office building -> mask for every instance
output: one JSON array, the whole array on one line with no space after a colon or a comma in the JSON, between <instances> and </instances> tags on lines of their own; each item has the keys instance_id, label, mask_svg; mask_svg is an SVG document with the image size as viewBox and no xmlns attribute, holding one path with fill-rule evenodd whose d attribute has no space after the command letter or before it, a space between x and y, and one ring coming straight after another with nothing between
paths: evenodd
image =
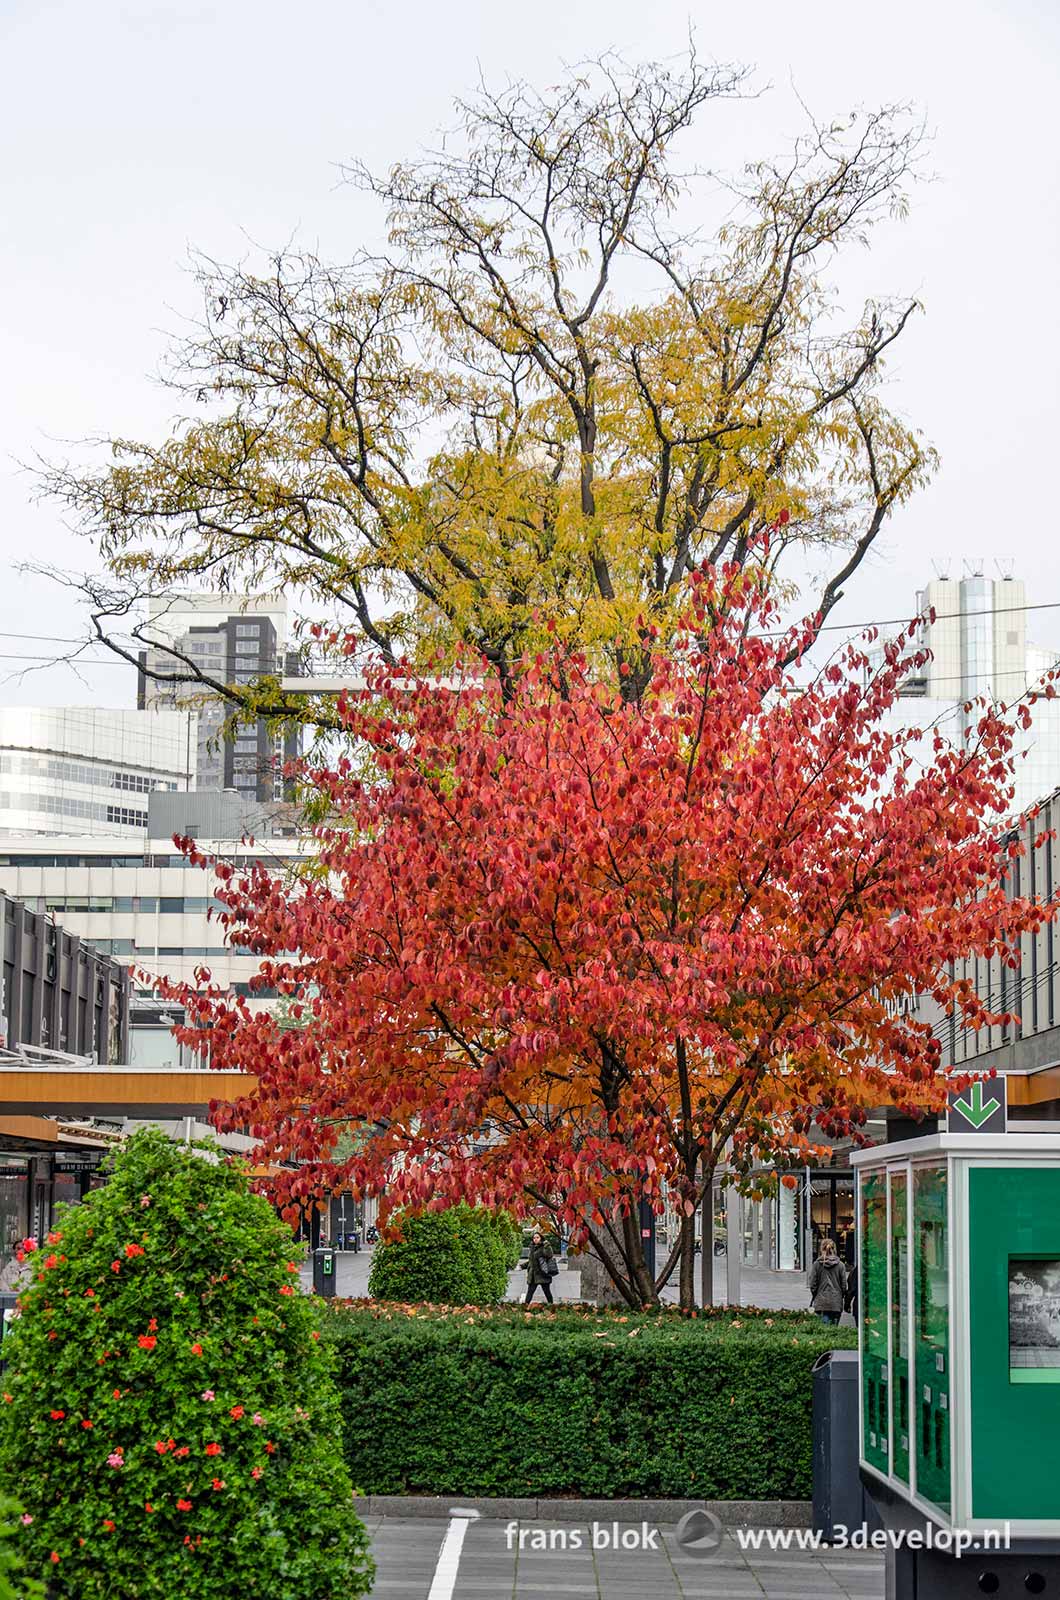
<instances>
[{"instance_id":1,"label":"office building","mask_svg":"<svg viewBox=\"0 0 1060 1600\"><path fill-rule=\"evenodd\" d=\"M127 967L74 933L62 927L35 904L25 904L0 888L0 1049L11 1055L30 1047L86 1057L103 1065L125 1060L128 1053L131 980Z\"/></svg>"},{"instance_id":2,"label":"office building","mask_svg":"<svg viewBox=\"0 0 1060 1600\"><path fill-rule=\"evenodd\" d=\"M233 738L224 737L224 727L233 707L217 696L212 696L185 682L165 682L165 675L180 669L180 657L217 681L241 687L261 678L298 676L298 654L287 650L287 602L271 597L238 598L227 594L191 594L150 601L147 630L159 645L141 651L138 699L140 708L167 706L191 711L196 719L196 757L197 787L201 790L234 789L251 798L267 802L284 797L283 765L300 753L297 732L281 735L270 732L265 719L240 727Z\"/></svg>"},{"instance_id":3,"label":"office building","mask_svg":"<svg viewBox=\"0 0 1060 1600\"><path fill-rule=\"evenodd\" d=\"M972 1028L955 1016L946 1016L930 997L922 997L917 1007L917 1018L927 1024L940 1042L943 1068L978 1073L994 1070L1007 1079L1010 1121L1060 1119L1060 927L1049 921L1036 934L1022 934L1020 941L1020 967L1014 971L996 955L969 959L956 965L951 976L969 984L991 1012L1017 1014L1017 1022ZM1037 817L1024 816L1003 835L1005 842L1021 841L1026 849L1023 856L1012 860L1005 887L1008 898L1024 896L1052 903L1060 889L1060 794L1060 789L1036 800ZM1053 832L1037 851L1031 848L1034 838Z\"/></svg>"},{"instance_id":4,"label":"office building","mask_svg":"<svg viewBox=\"0 0 1060 1600\"><path fill-rule=\"evenodd\" d=\"M249 980L258 968L258 958L229 946L223 926L211 916L214 883L209 871L190 866L171 843L173 834L196 836L202 850L236 862L263 860L276 874L290 873L305 856L306 843L293 836L293 825L283 806L250 806L238 795L189 794L148 796L148 825L131 838L114 831L110 837L7 835L0 839L0 889L121 963L175 980L195 983L197 968L209 967L214 982L249 996ZM254 844L241 842L247 834L254 834Z\"/></svg>"},{"instance_id":5,"label":"office building","mask_svg":"<svg viewBox=\"0 0 1060 1600\"><path fill-rule=\"evenodd\" d=\"M164 708L154 713L94 707L52 708L0 708L0 835L16 832L34 835L75 834L87 836L142 835L147 828L147 798L154 792L178 792L195 787L194 719L185 711Z\"/></svg>"},{"instance_id":6,"label":"office building","mask_svg":"<svg viewBox=\"0 0 1060 1600\"><path fill-rule=\"evenodd\" d=\"M980 712L963 706L981 698L1012 707L1060 660L1059 654L1028 642L1026 589L1022 580L1005 576L991 578L975 566L960 579L944 576L933 579L917 594L915 614L935 618L920 624L909 651L929 650L930 660L904 683L899 701L887 714L884 725L893 730L914 726L926 729L922 760L931 762L931 730L936 726L957 746L973 741ZM1040 700L1034 705L1032 727L1017 732L1013 748L1015 763L1012 815L1021 814L1039 798L1060 786L1060 700Z\"/></svg>"}]
</instances>

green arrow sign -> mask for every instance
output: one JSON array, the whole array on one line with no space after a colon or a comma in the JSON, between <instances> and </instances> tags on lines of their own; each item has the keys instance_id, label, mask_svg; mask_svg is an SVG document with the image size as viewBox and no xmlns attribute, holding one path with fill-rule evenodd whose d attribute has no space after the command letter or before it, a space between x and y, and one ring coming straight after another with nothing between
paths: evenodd
<instances>
[{"instance_id":1,"label":"green arrow sign","mask_svg":"<svg viewBox=\"0 0 1060 1600\"><path fill-rule=\"evenodd\" d=\"M968 1100L958 1098L952 1102L953 1109L957 1111L978 1131L1001 1107L1000 1102L992 1098L984 1104L983 1097L983 1086L981 1081L976 1081L971 1087Z\"/></svg>"}]
</instances>

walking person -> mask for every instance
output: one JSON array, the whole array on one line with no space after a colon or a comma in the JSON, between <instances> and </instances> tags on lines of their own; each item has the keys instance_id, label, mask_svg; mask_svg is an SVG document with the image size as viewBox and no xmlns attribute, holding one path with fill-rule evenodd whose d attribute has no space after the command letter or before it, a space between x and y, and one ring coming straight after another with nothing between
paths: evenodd
<instances>
[{"instance_id":1,"label":"walking person","mask_svg":"<svg viewBox=\"0 0 1060 1600\"><path fill-rule=\"evenodd\" d=\"M536 1288L540 1286L548 1303L553 1304L551 1281L558 1271L554 1253L539 1231L535 1231L532 1236L527 1265L527 1291L524 1303L529 1304Z\"/></svg>"},{"instance_id":2,"label":"walking person","mask_svg":"<svg viewBox=\"0 0 1060 1600\"><path fill-rule=\"evenodd\" d=\"M808 1284L812 1310L828 1325L838 1325L844 1306L848 1282L847 1269L838 1256L834 1241L826 1236L822 1241L819 1255L810 1271Z\"/></svg>"}]
</instances>

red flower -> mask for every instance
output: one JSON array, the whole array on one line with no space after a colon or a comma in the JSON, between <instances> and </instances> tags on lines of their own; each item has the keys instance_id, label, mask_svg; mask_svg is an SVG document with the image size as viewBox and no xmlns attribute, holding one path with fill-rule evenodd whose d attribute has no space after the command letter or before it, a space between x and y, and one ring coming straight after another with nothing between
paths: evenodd
<instances>
[{"instance_id":1,"label":"red flower","mask_svg":"<svg viewBox=\"0 0 1060 1600\"><path fill-rule=\"evenodd\" d=\"M7 1392L3 1392L3 1399L4 1403L11 1403L13 1399L12 1393Z\"/></svg>"},{"instance_id":2,"label":"red flower","mask_svg":"<svg viewBox=\"0 0 1060 1600\"><path fill-rule=\"evenodd\" d=\"M222 1454L222 1446L217 1442L207 1444L205 1448L205 1454L208 1456L216 1456Z\"/></svg>"},{"instance_id":3,"label":"red flower","mask_svg":"<svg viewBox=\"0 0 1060 1600\"><path fill-rule=\"evenodd\" d=\"M199 1356L203 1355L203 1350L201 1344L197 1343L193 1343L191 1346L191 1350L194 1355Z\"/></svg>"},{"instance_id":4,"label":"red flower","mask_svg":"<svg viewBox=\"0 0 1060 1600\"><path fill-rule=\"evenodd\" d=\"M55 1330L51 1330L48 1334L48 1340L54 1340L57 1338L57 1334Z\"/></svg>"},{"instance_id":5,"label":"red flower","mask_svg":"<svg viewBox=\"0 0 1060 1600\"><path fill-rule=\"evenodd\" d=\"M149 1321L148 1330L150 1332L156 1332L158 1326L157 1319L153 1318Z\"/></svg>"},{"instance_id":6,"label":"red flower","mask_svg":"<svg viewBox=\"0 0 1060 1600\"><path fill-rule=\"evenodd\" d=\"M59 1260L58 1256L53 1253L47 1256L43 1264L45 1270L54 1268L58 1266Z\"/></svg>"},{"instance_id":7,"label":"red flower","mask_svg":"<svg viewBox=\"0 0 1060 1600\"><path fill-rule=\"evenodd\" d=\"M112 1392L112 1398L116 1400L120 1399L121 1395L121 1391L119 1388L115 1388Z\"/></svg>"},{"instance_id":8,"label":"red flower","mask_svg":"<svg viewBox=\"0 0 1060 1600\"><path fill-rule=\"evenodd\" d=\"M54 1409L50 1411L50 1416L52 1420L59 1421L65 1419L65 1411Z\"/></svg>"},{"instance_id":9,"label":"red flower","mask_svg":"<svg viewBox=\"0 0 1060 1600\"><path fill-rule=\"evenodd\" d=\"M53 1564L58 1564L60 1558L58 1553L53 1550L50 1555L50 1559Z\"/></svg>"},{"instance_id":10,"label":"red flower","mask_svg":"<svg viewBox=\"0 0 1060 1600\"><path fill-rule=\"evenodd\" d=\"M85 1292L85 1297L94 1298L95 1294L95 1290L91 1287L88 1287Z\"/></svg>"},{"instance_id":11,"label":"red flower","mask_svg":"<svg viewBox=\"0 0 1060 1600\"><path fill-rule=\"evenodd\" d=\"M133 1243L129 1243L124 1248L124 1252L127 1258L133 1258L137 1256L142 1256L145 1252L143 1246Z\"/></svg>"},{"instance_id":12,"label":"red flower","mask_svg":"<svg viewBox=\"0 0 1060 1600\"><path fill-rule=\"evenodd\" d=\"M145 1513L152 1513L154 1510L154 1508L150 1502L145 1502Z\"/></svg>"},{"instance_id":13,"label":"red flower","mask_svg":"<svg viewBox=\"0 0 1060 1600\"><path fill-rule=\"evenodd\" d=\"M192 1510L192 1503L190 1500L181 1498L177 1500L176 1504L179 1511L186 1512Z\"/></svg>"},{"instance_id":14,"label":"red flower","mask_svg":"<svg viewBox=\"0 0 1060 1600\"><path fill-rule=\"evenodd\" d=\"M274 1443L270 1441L267 1441L265 1447L266 1451L270 1454L275 1453L276 1447Z\"/></svg>"},{"instance_id":15,"label":"red flower","mask_svg":"<svg viewBox=\"0 0 1060 1600\"><path fill-rule=\"evenodd\" d=\"M251 1474L253 1479L258 1480L263 1474L263 1469L259 1466L254 1466Z\"/></svg>"},{"instance_id":16,"label":"red flower","mask_svg":"<svg viewBox=\"0 0 1060 1600\"><path fill-rule=\"evenodd\" d=\"M320 1337L320 1334L318 1330L312 1330L311 1336L314 1341L318 1341Z\"/></svg>"},{"instance_id":17,"label":"red flower","mask_svg":"<svg viewBox=\"0 0 1060 1600\"><path fill-rule=\"evenodd\" d=\"M215 1477L212 1481L212 1489L216 1491L224 1489L225 1485L225 1480Z\"/></svg>"},{"instance_id":18,"label":"red flower","mask_svg":"<svg viewBox=\"0 0 1060 1600\"><path fill-rule=\"evenodd\" d=\"M175 1450L174 1454L176 1458L183 1458L189 1456L189 1447L184 1446Z\"/></svg>"},{"instance_id":19,"label":"red flower","mask_svg":"<svg viewBox=\"0 0 1060 1600\"><path fill-rule=\"evenodd\" d=\"M289 1296L295 1293L293 1286L289 1285L282 1285L278 1291L282 1295Z\"/></svg>"},{"instance_id":20,"label":"red flower","mask_svg":"<svg viewBox=\"0 0 1060 1600\"><path fill-rule=\"evenodd\" d=\"M157 1343L157 1339L151 1335L140 1335L138 1338L138 1343L141 1348L149 1351L153 1349Z\"/></svg>"},{"instance_id":21,"label":"red flower","mask_svg":"<svg viewBox=\"0 0 1060 1600\"><path fill-rule=\"evenodd\" d=\"M238 1420L242 1418L244 1414L244 1407L241 1405L236 1405L230 1409L230 1415L233 1419Z\"/></svg>"},{"instance_id":22,"label":"red flower","mask_svg":"<svg viewBox=\"0 0 1060 1600\"><path fill-rule=\"evenodd\" d=\"M162 1455L166 1454L169 1447L165 1441L159 1440L154 1443L153 1449L159 1454Z\"/></svg>"},{"instance_id":23,"label":"red flower","mask_svg":"<svg viewBox=\"0 0 1060 1600\"><path fill-rule=\"evenodd\" d=\"M90 1419L83 1419L81 1424L84 1429L92 1429L94 1425L93 1421Z\"/></svg>"},{"instance_id":24,"label":"red flower","mask_svg":"<svg viewBox=\"0 0 1060 1600\"><path fill-rule=\"evenodd\" d=\"M121 1267L121 1261L116 1259L111 1264L111 1270L115 1273L120 1273Z\"/></svg>"},{"instance_id":25,"label":"red flower","mask_svg":"<svg viewBox=\"0 0 1060 1600\"><path fill-rule=\"evenodd\" d=\"M109 1519L103 1519L103 1528L107 1531L114 1531L116 1525L115 1522Z\"/></svg>"}]
</instances>

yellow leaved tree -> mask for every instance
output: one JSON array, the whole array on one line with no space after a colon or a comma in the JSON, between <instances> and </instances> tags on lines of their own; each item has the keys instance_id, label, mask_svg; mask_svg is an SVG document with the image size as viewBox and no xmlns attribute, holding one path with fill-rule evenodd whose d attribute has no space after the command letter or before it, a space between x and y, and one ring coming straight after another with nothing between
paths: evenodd
<instances>
[{"instance_id":1,"label":"yellow leaved tree","mask_svg":"<svg viewBox=\"0 0 1060 1600\"><path fill-rule=\"evenodd\" d=\"M521 83L473 97L441 149L378 177L357 166L348 175L386 205L389 249L341 265L286 252L256 271L200 262L204 320L176 353L169 376L186 398L187 419L159 444L117 440L103 469L49 467L43 481L102 553L104 573L83 580L95 636L132 660L154 636L138 612L144 597L197 587L299 592L306 615L339 614L374 654L401 661L470 641L504 678L548 634L572 641L635 689L643 684L651 629L665 638L694 566L715 559L763 559L755 537L784 510L790 517L765 557L772 569L806 546L834 549L818 600L822 621L891 512L927 477L934 456L881 400L882 362L915 310L913 302L871 301L849 324L838 317L830 272L836 255L903 208L920 149L920 130L903 108L887 108L809 129L783 161L754 163L733 179L682 173L680 142L698 118L719 117L747 83L743 71L703 64L692 55L682 65L630 68L605 57L542 94ZM326 701L286 694L278 679L226 684L169 644L167 664L153 671L223 695L237 717L267 712L327 725ZM798 580L806 558L780 578Z\"/></svg>"}]
</instances>

